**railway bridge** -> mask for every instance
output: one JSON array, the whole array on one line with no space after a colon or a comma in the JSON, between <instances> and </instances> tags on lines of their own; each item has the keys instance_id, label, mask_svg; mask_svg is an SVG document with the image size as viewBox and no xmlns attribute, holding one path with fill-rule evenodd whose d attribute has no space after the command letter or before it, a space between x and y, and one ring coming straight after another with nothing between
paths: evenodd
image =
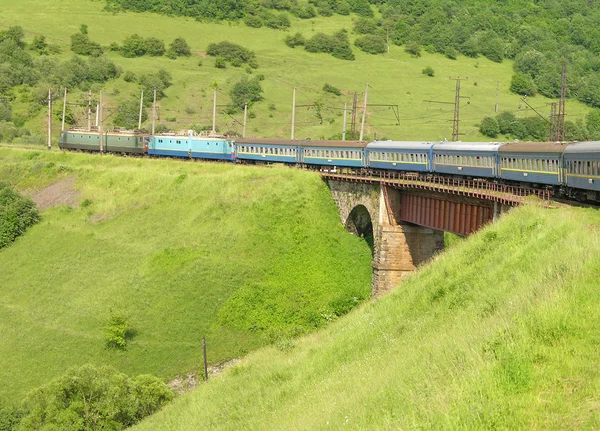
<instances>
[{"instance_id":1,"label":"railway bridge","mask_svg":"<svg viewBox=\"0 0 600 431\"><path fill-rule=\"evenodd\" d=\"M338 207L342 224L351 232L359 236L373 238L372 295L379 296L395 288L405 275L413 271L421 264L428 261L444 247L444 231L462 235L469 235L488 223L494 221L505 211L528 200L549 204L550 192L476 180L465 180L414 174L350 171L343 172L321 172L322 177L328 184L334 200Z\"/></svg>"}]
</instances>

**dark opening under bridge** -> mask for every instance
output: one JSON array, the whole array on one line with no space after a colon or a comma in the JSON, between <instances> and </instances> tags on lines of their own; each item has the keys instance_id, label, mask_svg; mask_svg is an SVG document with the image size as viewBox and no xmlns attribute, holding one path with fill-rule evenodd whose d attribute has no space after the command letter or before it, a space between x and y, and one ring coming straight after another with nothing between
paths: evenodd
<instances>
[{"instance_id":1,"label":"dark opening under bridge","mask_svg":"<svg viewBox=\"0 0 600 431\"><path fill-rule=\"evenodd\" d=\"M360 236L373 235L373 261L372 294L376 296L385 293L398 285L403 276L415 270L418 265L431 259L435 254L444 248L444 231L462 235L469 235L488 223L496 220L500 214L511 207L531 201L546 205L550 204L550 191L527 188L479 180L459 179L417 174L361 170L355 171L348 170L336 172L322 171L321 175L327 182L339 210L342 223L349 231Z\"/></svg>"}]
</instances>

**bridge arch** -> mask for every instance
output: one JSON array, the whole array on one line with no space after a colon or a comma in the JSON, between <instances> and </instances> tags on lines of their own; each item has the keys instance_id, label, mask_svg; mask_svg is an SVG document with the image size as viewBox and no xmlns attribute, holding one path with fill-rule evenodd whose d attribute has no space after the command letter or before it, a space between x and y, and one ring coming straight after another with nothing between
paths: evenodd
<instances>
[{"instance_id":1,"label":"bridge arch","mask_svg":"<svg viewBox=\"0 0 600 431\"><path fill-rule=\"evenodd\" d=\"M351 233L365 240L371 249L371 251L374 255L374 236L373 219L367 207L361 204L359 204L350 210L350 212L346 220L345 227Z\"/></svg>"}]
</instances>

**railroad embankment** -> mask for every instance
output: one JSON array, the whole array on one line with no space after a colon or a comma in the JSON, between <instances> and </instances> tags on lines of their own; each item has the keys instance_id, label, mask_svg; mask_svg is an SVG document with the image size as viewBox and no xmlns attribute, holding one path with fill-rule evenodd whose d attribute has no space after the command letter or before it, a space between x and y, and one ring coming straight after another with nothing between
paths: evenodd
<instances>
[{"instance_id":1,"label":"railroad embankment","mask_svg":"<svg viewBox=\"0 0 600 431\"><path fill-rule=\"evenodd\" d=\"M344 231L327 188L317 175L283 167L266 168L204 163L0 148L0 180L11 184L37 201L43 219L0 254L0 399L16 405L27 392L64 373L67 368L87 363L112 365L131 376L148 373L167 379L197 371L202 361L202 337L206 337L209 362L213 364L242 356L264 344L286 345L293 336L313 331L353 308L370 295L371 253L368 244ZM122 319L126 321L127 337L125 348L108 348L107 331Z\"/></svg>"},{"instance_id":2,"label":"railroad embankment","mask_svg":"<svg viewBox=\"0 0 600 431\"><path fill-rule=\"evenodd\" d=\"M516 209L467 240L459 242L408 279L390 295L364 305L323 330L286 345L265 348L255 352L213 380L177 400L136 428L140 430L259 429L594 429L600 428L600 318L600 214L595 210L571 208L545 209L529 206Z\"/></svg>"}]
</instances>

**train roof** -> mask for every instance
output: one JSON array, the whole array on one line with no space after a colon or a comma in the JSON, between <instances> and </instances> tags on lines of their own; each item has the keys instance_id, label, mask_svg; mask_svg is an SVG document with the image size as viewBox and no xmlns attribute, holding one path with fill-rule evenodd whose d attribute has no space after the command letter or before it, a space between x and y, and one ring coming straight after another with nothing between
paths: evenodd
<instances>
[{"instance_id":1,"label":"train roof","mask_svg":"<svg viewBox=\"0 0 600 431\"><path fill-rule=\"evenodd\" d=\"M428 150L436 143L432 142L412 141L390 141L375 141L370 143L366 146L367 150L376 150L380 149L389 150Z\"/></svg>"},{"instance_id":2,"label":"train roof","mask_svg":"<svg viewBox=\"0 0 600 431\"><path fill-rule=\"evenodd\" d=\"M339 148L365 148L367 144L366 142L354 141L330 140L307 140L303 141L299 144L303 147L315 147L332 148L330 147Z\"/></svg>"},{"instance_id":3,"label":"train roof","mask_svg":"<svg viewBox=\"0 0 600 431\"><path fill-rule=\"evenodd\" d=\"M587 153L600 153L600 141L590 141L588 142L574 143L567 146L564 150L564 154Z\"/></svg>"},{"instance_id":4,"label":"train roof","mask_svg":"<svg viewBox=\"0 0 600 431\"><path fill-rule=\"evenodd\" d=\"M466 151L489 152L496 152L501 147L506 144L495 142L442 142L434 144L433 149L435 151Z\"/></svg>"},{"instance_id":5,"label":"train roof","mask_svg":"<svg viewBox=\"0 0 600 431\"><path fill-rule=\"evenodd\" d=\"M562 153L565 149L567 144L555 142L515 142L513 143L509 143L500 148L499 151L501 153Z\"/></svg>"},{"instance_id":6,"label":"train roof","mask_svg":"<svg viewBox=\"0 0 600 431\"><path fill-rule=\"evenodd\" d=\"M236 144L244 144L267 145L290 146L296 146L300 145L302 141L296 140L290 140L274 138L236 138L235 141Z\"/></svg>"}]
</instances>

